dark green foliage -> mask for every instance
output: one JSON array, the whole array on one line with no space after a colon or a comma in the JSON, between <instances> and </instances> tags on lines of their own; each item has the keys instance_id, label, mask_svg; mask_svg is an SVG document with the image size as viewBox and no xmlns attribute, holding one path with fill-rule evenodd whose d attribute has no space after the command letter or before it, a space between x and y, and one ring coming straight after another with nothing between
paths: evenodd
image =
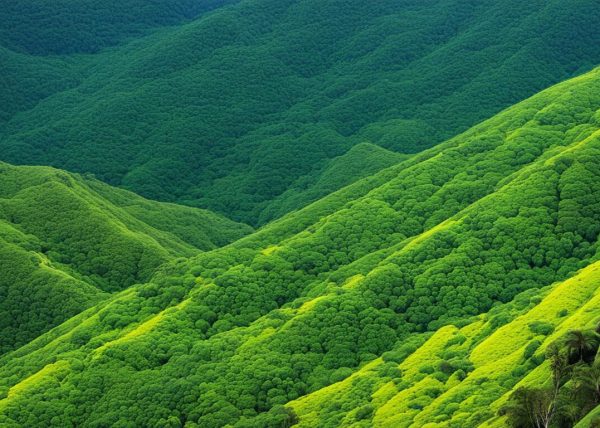
<instances>
[{"instance_id":1,"label":"dark green foliage","mask_svg":"<svg viewBox=\"0 0 600 428\"><path fill-rule=\"evenodd\" d=\"M438 399L442 407L431 423L442 423L458 412L467 426L477 426L493 414L491 407L468 414L462 404L500 396L547 360L548 382L538 388L518 389L503 411L514 426L525 426L533 413L544 426L553 421L573 423L598 404L597 332L572 332L544 355L540 349L556 324L536 321L522 327L526 335L505 374L489 387L490 369L478 370L483 355L469 352L501 326L542 302L544 290L598 260L600 227L600 68L550 89L437 146L407 158L392 152L420 152L539 88L583 70L599 59L597 9L591 0L531 2L439 0L366 2L243 0L196 19L189 2L168 3L173 9L157 12L166 2L139 3L130 1L114 4L114 20L103 21L105 1L81 10L59 1L60 20L27 35L0 33L0 40L12 44L7 69L27 57L27 70L36 70L32 53L98 52L88 55L39 58L47 67L35 77L65 73L65 79L31 93L9 92L16 104L4 110L0 142L3 157L20 162L43 162L98 174L102 179L164 199L213 208L259 224L281 217L242 239L252 229L199 209L149 201L84 177L48 168L0 166L0 353L0 426L83 426L290 427L311 418L315 426L371 425L387 396L404 393L406 411L421 415ZM21 3L8 5L3 29L15 13L25 26L38 16ZM448 388L463 381L466 386L454 402L446 401ZM68 26L75 16L85 13L99 18ZM318 408L310 408L307 397L317 398ZM343 186L301 210L295 209ZM221 3L193 3L202 9ZM569 396L576 409L562 405ZM426 347L442 343L434 353ZM38 0L30 5L53 6Z\"/></svg>"},{"instance_id":2,"label":"dark green foliage","mask_svg":"<svg viewBox=\"0 0 600 428\"><path fill-rule=\"evenodd\" d=\"M447 375L450 375L458 371L464 374L465 374L473 370L473 364L468 360L457 357L441 362L438 368L441 372Z\"/></svg>"},{"instance_id":3,"label":"dark green foliage","mask_svg":"<svg viewBox=\"0 0 600 428\"><path fill-rule=\"evenodd\" d=\"M248 223L260 224L299 207L363 175L355 170L343 180L331 175L330 160L346 154L352 158L351 148L366 141L402 153L414 153L434 145L547 86L589 68L600 61L599 12L594 0L531 2L508 0L380 1L374 4L358 0L338 1L245 0L124 44L124 39L155 27L195 17L202 9L219 5L219 1L194 2L138 1L54 2L38 0L31 2L6 2L3 18L4 40L25 49L55 52L89 51L121 41L119 45L90 57L73 56L45 71L37 80L49 81L42 94L14 93L13 99L24 98L21 114L5 113L10 119L0 131L1 158L14 163L47 164L78 172L93 172L103 181L129 188L145 196L212 209ZM54 67L65 68L72 78L57 77ZM52 19L38 25L36 10ZM375 162L373 169L390 164ZM33 24L36 31L23 30Z\"/></svg>"},{"instance_id":4,"label":"dark green foliage","mask_svg":"<svg viewBox=\"0 0 600 428\"><path fill-rule=\"evenodd\" d=\"M26 235L0 220L0 259L2 266L0 277L0 355L25 344L41 333L69 318L107 297L95 287L76 277L69 275L59 268L53 267L41 252L39 241L33 237Z\"/></svg>"},{"instance_id":5,"label":"dark green foliage","mask_svg":"<svg viewBox=\"0 0 600 428\"><path fill-rule=\"evenodd\" d=\"M357 410L355 416L358 421L370 418L375 409L373 405L368 404L363 406L358 409Z\"/></svg>"},{"instance_id":6,"label":"dark green foliage","mask_svg":"<svg viewBox=\"0 0 600 428\"><path fill-rule=\"evenodd\" d=\"M28 110L47 97L77 87L90 72L89 65L97 60L93 57L67 54L97 52L103 48L126 41L133 36L141 36L148 33L154 28L185 22L210 10L235 1L227 0L177 0L173 1L157 0L129 0L125 1L107 0L100 1L82 0L34 0L22 2L3 0L0 4L0 77L0 128L16 113Z\"/></svg>"},{"instance_id":7,"label":"dark green foliage","mask_svg":"<svg viewBox=\"0 0 600 428\"><path fill-rule=\"evenodd\" d=\"M589 364L582 364L575 367L573 375L576 393L579 398L584 400L585 404L582 408L582 413L586 413L600 404L600 361L596 360Z\"/></svg>"},{"instance_id":8,"label":"dark green foliage","mask_svg":"<svg viewBox=\"0 0 600 428\"><path fill-rule=\"evenodd\" d=\"M382 357L385 362L391 362L399 364L408 356L414 352L425 341L425 337L416 335L414 335L400 346L392 350L383 353Z\"/></svg>"},{"instance_id":9,"label":"dark green foliage","mask_svg":"<svg viewBox=\"0 0 600 428\"><path fill-rule=\"evenodd\" d=\"M152 28L177 24L196 17L202 13L229 3L235 0L124 0L104 0L100 1L82 0L75 1L65 0L29 0L25 2L1 0L0 8L3 12L0 21L0 44L14 50L40 55L94 52L133 36L142 35Z\"/></svg>"},{"instance_id":10,"label":"dark green foliage","mask_svg":"<svg viewBox=\"0 0 600 428\"><path fill-rule=\"evenodd\" d=\"M550 388L542 388L536 389L524 388L520 388L512 394L510 402L502 410L501 414L507 415L507 421L509 426L517 428L544 428L549 427L554 417L554 391Z\"/></svg>"},{"instance_id":11,"label":"dark green foliage","mask_svg":"<svg viewBox=\"0 0 600 428\"><path fill-rule=\"evenodd\" d=\"M560 342L552 344L547 351L547 357L550 362L550 378L545 386L539 388L521 387L511 394L510 398L500 411L500 415L506 415L509 426L517 428L546 428L552 426L573 426L589 412L600 404L600 362L593 359L586 362L582 358L573 362L573 353L581 353L594 343L593 338L596 332L587 330L576 330L568 332ZM527 345L526 354L533 347ZM535 347L540 345L536 342Z\"/></svg>"},{"instance_id":12,"label":"dark green foliage","mask_svg":"<svg viewBox=\"0 0 600 428\"><path fill-rule=\"evenodd\" d=\"M346 153L329 161L323 169L301 178L290 186L284 193L274 199L258 218L258 223L263 224L286 213L294 210L335 191L359 179L373 174L385 168L398 163L407 158L407 156L387 150L373 144L363 143L354 146Z\"/></svg>"},{"instance_id":13,"label":"dark green foliage","mask_svg":"<svg viewBox=\"0 0 600 428\"><path fill-rule=\"evenodd\" d=\"M571 330L566 336L564 340L569 353L569 359L571 363L584 362L590 362L594 360L600 343L600 338L596 332L591 331Z\"/></svg>"},{"instance_id":14,"label":"dark green foliage","mask_svg":"<svg viewBox=\"0 0 600 428\"><path fill-rule=\"evenodd\" d=\"M529 324L529 328L534 334L539 335L547 336L553 332L554 328L552 324L545 322L541 321L537 321Z\"/></svg>"},{"instance_id":15,"label":"dark green foliage","mask_svg":"<svg viewBox=\"0 0 600 428\"><path fill-rule=\"evenodd\" d=\"M63 91L77 85L81 79L79 65L85 65L86 61L66 61L62 58L50 57L34 57L5 49L0 41L0 92L0 129L2 129L5 123L16 113L30 109L39 101L55 93Z\"/></svg>"},{"instance_id":16,"label":"dark green foliage","mask_svg":"<svg viewBox=\"0 0 600 428\"><path fill-rule=\"evenodd\" d=\"M524 351L523 356L524 359L530 359L535 353L540 346L541 345L541 341L537 339L532 340L534 341L529 342Z\"/></svg>"}]
</instances>

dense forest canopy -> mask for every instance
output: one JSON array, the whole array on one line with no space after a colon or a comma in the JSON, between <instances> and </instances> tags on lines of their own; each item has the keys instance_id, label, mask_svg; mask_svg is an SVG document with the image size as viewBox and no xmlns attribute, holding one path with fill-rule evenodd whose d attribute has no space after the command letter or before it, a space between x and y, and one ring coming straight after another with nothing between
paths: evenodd
<instances>
[{"instance_id":1,"label":"dense forest canopy","mask_svg":"<svg viewBox=\"0 0 600 428\"><path fill-rule=\"evenodd\" d=\"M113 46L129 38L146 34L153 29L187 22L211 10L235 2L235 0L104 0L100 1L82 0L35 0L19 1L1 0L2 17L0 24L0 44L14 51L41 56L96 52L106 47Z\"/></svg>"},{"instance_id":2,"label":"dense forest canopy","mask_svg":"<svg viewBox=\"0 0 600 428\"><path fill-rule=\"evenodd\" d=\"M45 52L93 52L97 54L41 57L7 51L7 76L19 83L23 77L9 72L20 64L45 87L9 85L6 96L22 109L3 113L6 121L0 132L1 159L12 163L45 164L80 172L91 172L104 181L127 188L148 197L207 208L253 225L261 224L325 195L305 188L337 157L344 155L355 145L368 142L398 153L415 153L434 145L547 86L588 69L600 62L600 13L594 0L571 2L498 0L379 1L245 0L202 14L196 9L218 4L179 0L176 7L166 7L167 2L96 2L89 8L81 1L76 8L39 0L13 3L7 9L19 16L18 24L35 26L37 31L15 31L13 15L3 14L5 28L11 28L4 44L34 45ZM45 22L47 8L74 25L63 25L58 18ZM146 37L130 38L140 28L148 28ZM23 12L24 4L38 7L38 13ZM66 39L86 46L59 46Z\"/></svg>"},{"instance_id":3,"label":"dense forest canopy","mask_svg":"<svg viewBox=\"0 0 600 428\"><path fill-rule=\"evenodd\" d=\"M14 167L0 162L0 261L2 268L0 275L0 354L25 344L44 332L108 297L107 292L120 291L136 283L147 281L162 264L178 257L190 256L222 246L251 232L252 228L231 221L208 211L146 200L127 191L111 187L98 181L45 167Z\"/></svg>"},{"instance_id":4,"label":"dense forest canopy","mask_svg":"<svg viewBox=\"0 0 600 428\"><path fill-rule=\"evenodd\" d=\"M328 426L422 426L430 422L439 426L506 425L519 418L521 397L540 397L552 378L551 344L572 355L566 362L574 374L559 383L565 393L593 368L594 343L577 348L574 330L591 336L599 315L597 311L600 219L600 73L599 69L545 91L440 145L357 182L228 246L165 264L147 282L118 293L0 360L0 422L8 425L173 426L201 427ZM596 401L583 396L584 406L569 414L572 422L591 417Z\"/></svg>"},{"instance_id":5,"label":"dense forest canopy","mask_svg":"<svg viewBox=\"0 0 600 428\"><path fill-rule=\"evenodd\" d=\"M0 427L13 427L404 428L438 427L589 428L600 426L600 8L595 0L385 0L374 2L354 0L0 0Z\"/></svg>"}]
</instances>

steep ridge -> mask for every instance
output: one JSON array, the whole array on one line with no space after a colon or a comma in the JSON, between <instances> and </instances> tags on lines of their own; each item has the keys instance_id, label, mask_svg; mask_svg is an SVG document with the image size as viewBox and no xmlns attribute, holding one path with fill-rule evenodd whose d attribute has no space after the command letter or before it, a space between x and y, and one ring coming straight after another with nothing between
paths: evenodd
<instances>
[{"instance_id":1,"label":"steep ridge","mask_svg":"<svg viewBox=\"0 0 600 428\"><path fill-rule=\"evenodd\" d=\"M104 181L131 189L147 197L207 208L255 225L302 206L307 198L297 198L293 188L327 169L328 160L344 155L356 144L369 142L400 153L414 153L437 144L510 105L550 85L584 71L600 62L598 42L600 16L594 0L562 1L534 1L390 0L376 3L300 0L245 0L216 10L185 24L163 29L97 53L80 83L39 102L32 109L12 117L0 135L1 159L14 163L45 164L81 172L93 172ZM321 196L317 190L307 201Z\"/></svg>"},{"instance_id":2,"label":"steep ridge","mask_svg":"<svg viewBox=\"0 0 600 428\"><path fill-rule=\"evenodd\" d=\"M524 330L521 315L534 322L542 314L561 331L561 318L554 311L560 290L583 278L586 286L565 305L569 313L585 314L596 288L600 202L600 68L545 91L433 149L413 157L290 215L227 247L162 266L148 283L135 286L92 308L0 360L0 420L1 424L114 426L120 424L190 426L284 426L299 421L306 426L392 424L458 423L470 427L491 419L505 396L519 381L529 382L531 366L521 362L518 351L532 339L527 335L507 341L502 338L505 320ZM435 374L439 349L451 351L444 358L457 357L455 375ZM506 351L515 348L501 363L510 373L488 374L493 357ZM475 385L485 389L485 399L466 398ZM563 328L592 319L569 317ZM564 280L565 285L546 295L547 287ZM491 318L502 312L503 322Z\"/></svg>"},{"instance_id":3,"label":"steep ridge","mask_svg":"<svg viewBox=\"0 0 600 428\"><path fill-rule=\"evenodd\" d=\"M0 323L0 354L24 344L38 335L107 297L107 292L121 290L137 282L147 281L161 264L178 257L189 256L224 245L250 232L250 227L235 223L210 212L186 207L148 201L130 192L110 187L95 180L44 167L17 167L0 163L0 261L3 267L0 277L0 309L2 316Z\"/></svg>"}]
</instances>

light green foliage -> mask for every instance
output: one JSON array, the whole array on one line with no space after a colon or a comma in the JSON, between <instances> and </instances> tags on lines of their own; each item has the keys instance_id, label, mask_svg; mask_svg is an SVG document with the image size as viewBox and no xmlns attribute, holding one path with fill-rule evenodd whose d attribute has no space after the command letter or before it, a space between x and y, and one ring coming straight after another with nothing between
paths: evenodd
<instances>
[{"instance_id":1,"label":"light green foliage","mask_svg":"<svg viewBox=\"0 0 600 428\"><path fill-rule=\"evenodd\" d=\"M97 426L165 426L169 424L207 427L234 426L242 427L317 426L473 426L501 421L497 413L515 387L542 384L549 378L544 351L569 330L592 327L598 316L598 222L600 215L600 121L600 69L543 92L435 148L416 155L276 221L226 247L169 262L158 269L147 282L118 293L20 349L0 358L0 423L39 426L75 424Z\"/></svg>"},{"instance_id":2,"label":"light green foliage","mask_svg":"<svg viewBox=\"0 0 600 428\"><path fill-rule=\"evenodd\" d=\"M10 162L51 165L71 171L95 173L102 180L153 198L207 208L256 226L297 208L364 175L355 171L341 180L330 160L341 156L356 157L351 148L366 141L399 153L415 153L447 139L478 122L556 82L590 69L600 61L599 12L595 0L522 2L517 0L443 1L386 0L377 2L321 0L168 1L164 0L36 1L3 1L0 41L19 57L9 60L9 80L6 98L14 101L2 117L7 118L0 131L0 159ZM17 76L21 62L36 83L27 91L29 80ZM365 160L367 172L390 164ZM76 53L68 56L46 55Z\"/></svg>"}]
</instances>

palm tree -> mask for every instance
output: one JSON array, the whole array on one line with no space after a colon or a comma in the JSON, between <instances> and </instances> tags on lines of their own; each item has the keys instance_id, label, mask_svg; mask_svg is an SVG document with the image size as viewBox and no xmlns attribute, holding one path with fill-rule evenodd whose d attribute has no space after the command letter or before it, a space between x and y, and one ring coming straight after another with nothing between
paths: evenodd
<instances>
[{"instance_id":1,"label":"palm tree","mask_svg":"<svg viewBox=\"0 0 600 428\"><path fill-rule=\"evenodd\" d=\"M546 358L550 361L550 365L552 376L552 383L555 391L555 395L557 395L560 388L565 382L567 379L569 371L569 366L568 357L565 352L565 350L556 342L548 346L546 350Z\"/></svg>"},{"instance_id":2,"label":"palm tree","mask_svg":"<svg viewBox=\"0 0 600 428\"><path fill-rule=\"evenodd\" d=\"M591 366L585 365L577 366L574 372L573 377L577 393L586 401L588 401L591 407L594 407L600 403L600 361L595 361Z\"/></svg>"},{"instance_id":3,"label":"palm tree","mask_svg":"<svg viewBox=\"0 0 600 428\"><path fill-rule=\"evenodd\" d=\"M568 349L572 361L579 362L583 361L586 355L593 353L597 350L599 342L597 333L590 331L570 330L565 337L564 342Z\"/></svg>"}]
</instances>

